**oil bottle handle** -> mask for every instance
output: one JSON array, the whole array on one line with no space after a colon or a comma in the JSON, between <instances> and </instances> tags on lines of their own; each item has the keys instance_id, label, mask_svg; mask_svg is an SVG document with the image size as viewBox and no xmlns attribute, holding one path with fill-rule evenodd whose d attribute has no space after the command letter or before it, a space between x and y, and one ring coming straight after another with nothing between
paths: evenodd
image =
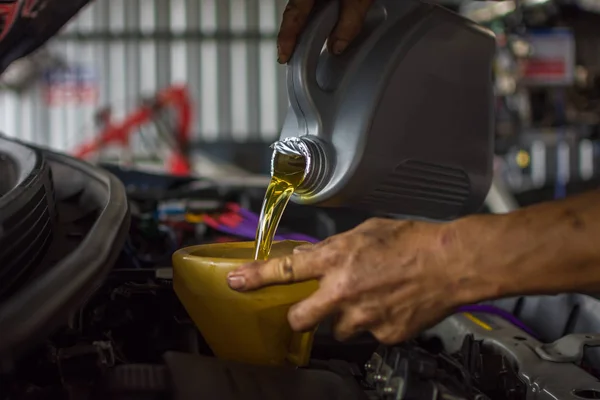
<instances>
[{"instance_id":1,"label":"oil bottle handle","mask_svg":"<svg viewBox=\"0 0 600 400\"><path fill-rule=\"evenodd\" d=\"M365 56L376 39L372 34L384 24L387 18L387 9L391 6L395 7L398 0L380 0L374 2L367 14L364 25L360 33L342 55L337 56L321 55L326 42L337 22L340 10L338 1L332 1L322 2L320 6L309 19L307 25L299 37L293 54L288 63L287 76L287 89L292 111L296 118L301 135L308 134L314 135L326 140L333 131L332 125L337 109L337 89L341 87L345 75L360 58ZM324 61L321 69L318 70L320 59Z\"/></svg>"},{"instance_id":2,"label":"oil bottle handle","mask_svg":"<svg viewBox=\"0 0 600 400\"><path fill-rule=\"evenodd\" d=\"M339 1L327 1L309 20L307 25L298 39L294 52L287 65L287 89L291 107L296 116L300 135L310 134L322 137L327 130L328 121L327 116L333 117L332 103L333 93L323 90L319 85L317 79L317 67L322 49L327 39L337 22L339 13Z\"/></svg>"}]
</instances>

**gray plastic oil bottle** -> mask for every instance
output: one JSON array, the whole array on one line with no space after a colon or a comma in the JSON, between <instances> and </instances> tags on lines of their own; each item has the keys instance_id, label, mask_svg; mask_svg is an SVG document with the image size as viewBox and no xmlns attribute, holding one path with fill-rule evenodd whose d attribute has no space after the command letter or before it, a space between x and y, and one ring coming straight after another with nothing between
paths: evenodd
<instances>
[{"instance_id":1,"label":"gray plastic oil bottle","mask_svg":"<svg viewBox=\"0 0 600 400\"><path fill-rule=\"evenodd\" d=\"M292 199L296 203L313 205L358 208L387 213L437 219L449 219L479 210L492 181L493 141L493 98L492 65L496 47L494 35L488 30L444 8L417 0L383 0L374 2L362 33L341 56L330 55L323 45L338 19L339 1L328 1L310 20L287 67L287 84L290 106L276 151L302 153L308 158L305 180Z\"/></svg>"}]
</instances>

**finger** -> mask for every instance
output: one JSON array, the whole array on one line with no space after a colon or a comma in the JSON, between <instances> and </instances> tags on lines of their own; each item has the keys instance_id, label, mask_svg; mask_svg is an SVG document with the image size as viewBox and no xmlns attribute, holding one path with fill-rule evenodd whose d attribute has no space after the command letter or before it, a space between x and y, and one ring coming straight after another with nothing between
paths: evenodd
<instances>
[{"instance_id":1,"label":"finger","mask_svg":"<svg viewBox=\"0 0 600 400\"><path fill-rule=\"evenodd\" d=\"M347 48L350 43L360 32L363 26L369 8L374 0L341 0L341 8L338 23L331 34L328 42L330 51L334 54L339 55Z\"/></svg>"},{"instance_id":2,"label":"finger","mask_svg":"<svg viewBox=\"0 0 600 400\"><path fill-rule=\"evenodd\" d=\"M378 320L365 312L361 308L355 307L351 307L342 312L334 324L334 337L339 341L345 341L360 333L368 330L377 324Z\"/></svg>"},{"instance_id":3,"label":"finger","mask_svg":"<svg viewBox=\"0 0 600 400\"><path fill-rule=\"evenodd\" d=\"M242 291L252 290L269 285L280 284L285 284L319 278L325 264L322 256L317 252L300 252L300 253L270 260L265 262L261 261L254 262L244 266L228 274L228 282L230 287L235 290Z\"/></svg>"},{"instance_id":4,"label":"finger","mask_svg":"<svg viewBox=\"0 0 600 400\"><path fill-rule=\"evenodd\" d=\"M305 26L311 11L314 5L314 0L289 0L284 12L277 40L278 54L278 62L283 64L288 61L294 49L298 37Z\"/></svg>"},{"instance_id":5,"label":"finger","mask_svg":"<svg viewBox=\"0 0 600 400\"><path fill-rule=\"evenodd\" d=\"M291 308L288 314L288 320L293 330L300 332L309 331L315 327L328 316L338 311L341 302L333 295L333 291L326 287L322 287L305 300L297 304Z\"/></svg>"}]
</instances>

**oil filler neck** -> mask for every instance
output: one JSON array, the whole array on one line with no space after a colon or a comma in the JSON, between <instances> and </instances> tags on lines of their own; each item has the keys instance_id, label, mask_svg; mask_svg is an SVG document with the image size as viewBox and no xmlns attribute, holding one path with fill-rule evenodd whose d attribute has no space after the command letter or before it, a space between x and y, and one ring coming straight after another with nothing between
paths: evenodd
<instances>
[{"instance_id":1,"label":"oil filler neck","mask_svg":"<svg viewBox=\"0 0 600 400\"><path fill-rule=\"evenodd\" d=\"M278 153L291 156L302 156L305 160L305 165L304 176L301 184L295 191L297 195L308 196L314 194L324 187L333 167L331 156L328 156L325 144L319 139L309 135L298 137L289 137L278 141L272 144L273 154L271 162L271 176L274 173L275 159Z\"/></svg>"}]
</instances>

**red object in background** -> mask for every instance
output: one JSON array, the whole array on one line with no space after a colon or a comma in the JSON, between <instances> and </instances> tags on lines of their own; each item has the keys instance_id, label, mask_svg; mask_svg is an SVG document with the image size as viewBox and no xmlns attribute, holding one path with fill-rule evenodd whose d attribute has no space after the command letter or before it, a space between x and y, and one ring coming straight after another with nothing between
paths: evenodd
<instances>
[{"instance_id":1,"label":"red object in background","mask_svg":"<svg viewBox=\"0 0 600 400\"><path fill-rule=\"evenodd\" d=\"M177 146L167 164L168 172L174 175L181 176L191 175L191 167L188 155L188 147L190 138L192 121L192 107L188 89L184 86L172 86L159 92L150 104L145 104L127 116L123 121L117 122L111 120L110 113L105 113L102 119L104 128L93 142L85 144L75 151L75 156L81 158L85 158L100 150L105 146L110 144L129 147L131 136L137 132L141 126L152 122L156 113L168 107L174 107L177 112L177 124L174 131L174 138Z\"/></svg>"},{"instance_id":2,"label":"red object in background","mask_svg":"<svg viewBox=\"0 0 600 400\"><path fill-rule=\"evenodd\" d=\"M530 49L530 56L520 62L521 82L524 86L531 87L545 87L552 86L567 87L573 84L575 77L575 39L572 31L566 28L553 28L549 29L535 29L529 30L524 34L524 39Z\"/></svg>"},{"instance_id":3,"label":"red object in background","mask_svg":"<svg viewBox=\"0 0 600 400\"><path fill-rule=\"evenodd\" d=\"M41 8L45 6L46 0L26 0L25 3L23 10L21 15L25 17L33 18L37 17L38 12Z\"/></svg>"},{"instance_id":4,"label":"red object in background","mask_svg":"<svg viewBox=\"0 0 600 400\"><path fill-rule=\"evenodd\" d=\"M0 42L12 28L13 23L19 15L24 18L37 18L37 13L45 4L47 0L26 0L22 1L16 0L11 1L4 1L0 6Z\"/></svg>"},{"instance_id":5,"label":"red object in background","mask_svg":"<svg viewBox=\"0 0 600 400\"><path fill-rule=\"evenodd\" d=\"M19 7L19 3L15 0L12 4L0 4L0 40L2 40L10 30L18 14Z\"/></svg>"},{"instance_id":6,"label":"red object in background","mask_svg":"<svg viewBox=\"0 0 600 400\"><path fill-rule=\"evenodd\" d=\"M524 75L526 78L559 77L566 75L567 71L566 63L564 59L536 59L534 58L524 61Z\"/></svg>"}]
</instances>

